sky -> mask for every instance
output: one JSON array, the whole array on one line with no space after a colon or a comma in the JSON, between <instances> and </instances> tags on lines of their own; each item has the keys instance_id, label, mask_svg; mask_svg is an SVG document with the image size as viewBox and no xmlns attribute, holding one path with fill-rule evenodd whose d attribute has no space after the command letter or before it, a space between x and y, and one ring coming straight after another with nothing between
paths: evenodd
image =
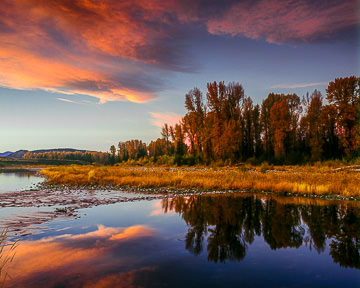
<instances>
[{"instance_id":1,"label":"sky","mask_svg":"<svg viewBox=\"0 0 360 288\"><path fill-rule=\"evenodd\" d=\"M271 93L295 93L301 97L317 88L325 97L327 84L337 78L360 74L359 41L360 4L355 0L222 0L146 0L1 0L0 8L0 152L24 149L29 150L66 147L107 152L112 144L132 139L140 139L148 143L160 136L161 127L164 123L175 124L186 112L184 105L185 93L197 86L206 96L206 83L214 81L237 82L243 85L246 94L259 104Z\"/></svg>"}]
</instances>

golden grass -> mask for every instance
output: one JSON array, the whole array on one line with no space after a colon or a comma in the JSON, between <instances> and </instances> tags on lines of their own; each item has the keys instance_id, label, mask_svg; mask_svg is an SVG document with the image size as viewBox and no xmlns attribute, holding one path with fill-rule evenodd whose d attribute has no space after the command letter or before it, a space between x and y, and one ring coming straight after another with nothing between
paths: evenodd
<instances>
[{"instance_id":1,"label":"golden grass","mask_svg":"<svg viewBox=\"0 0 360 288\"><path fill-rule=\"evenodd\" d=\"M264 168L258 167L226 168L165 168L155 167L151 168L135 167L98 167L89 165L87 166L60 166L44 169L40 172L46 176L49 184L63 184L73 186L82 186L93 185L102 186L113 185L121 187L130 186L144 188L157 187L208 190L234 190L269 191L269 192L314 195L334 195L360 198L360 172L340 171L335 172L329 167L323 166L319 167L309 166L287 166L273 167L273 170L267 170L265 174Z\"/></svg>"}]
</instances>

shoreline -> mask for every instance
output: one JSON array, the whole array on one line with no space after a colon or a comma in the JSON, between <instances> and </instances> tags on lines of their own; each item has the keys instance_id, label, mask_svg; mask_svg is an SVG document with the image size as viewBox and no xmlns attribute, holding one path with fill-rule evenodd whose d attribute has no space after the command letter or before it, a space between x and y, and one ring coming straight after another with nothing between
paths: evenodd
<instances>
[{"instance_id":1,"label":"shoreline","mask_svg":"<svg viewBox=\"0 0 360 288\"><path fill-rule=\"evenodd\" d=\"M289 192L279 193L270 191L250 190L231 190L189 189L184 188L150 187L122 186L114 186L110 185L100 186L93 185L83 186L75 186L63 184L51 184L41 183L39 189L40 190L58 189L59 190L81 190L92 191L96 190L101 191L117 191L127 193L134 193L154 195L156 199L160 199L180 197L198 196L220 194L238 194L246 196L257 195L265 195L274 196L280 198L299 198L319 200L329 201L333 200L340 201L353 201L360 202L360 197L345 197L338 195L325 195L288 193Z\"/></svg>"},{"instance_id":2,"label":"shoreline","mask_svg":"<svg viewBox=\"0 0 360 288\"><path fill-rule=\"evenodd\" d=\"M236 168L232 167L219 168L179 167L129 167L105 166L69 166L44 168L40 172L46 179L45 183L49 185L64 185L68 187L79 187L104 189L131 190L136 191L140 190L154 192L159 190L166 193L177 190L181 193L188 191L195 193L210 191L226 191L260 193L272 193L283 196L298 196L315 198L347 200L360 200L360 174L358 170L337 170L327 167L314 167L282 166L270 168L258 167L253 166Z\"/></svg>"}]
</instances>

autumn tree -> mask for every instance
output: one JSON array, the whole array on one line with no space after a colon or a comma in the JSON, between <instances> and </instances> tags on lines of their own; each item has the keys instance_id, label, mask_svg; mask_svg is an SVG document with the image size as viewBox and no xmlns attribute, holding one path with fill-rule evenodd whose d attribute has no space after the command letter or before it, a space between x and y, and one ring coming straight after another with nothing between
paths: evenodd
<instances>
[{"instance_id":1,"label":"autumn tree","mask_svg":"<svg viewBox=\"0 0 360 288\"><path fill-rule=\"evenodd\" d=\"M190 143L190 152L195 156L201 157L203 149L204 131L204 123L206 115L206 108L203 102L203 97L201 92L198 88L194 88L188 92L185 96L185 106L188 112L183 119L183 123L184 131Z\"/></svg>"},{"instance_id":2,"label":"autumn tree","mask_svg":"<svg viewBox=\"0 0 360 288\"><path fill-rule=\"evenodd\" d=\"M290 120L289 105L284 97L280 102L275 102L271 108L270 113L270 124L272 128L274 135L273 142L274 152L275 158L281 159L285 157L286 153L286 144L285 142L287 135L290 131Z\"/></svg>"},{"instance_id":3,"label":"autumn tree","mask_svg":"<svg viewBox=\"0 0 360 288\"><path fill-rule=\"evenodd\" d=\"M270 93L267 97L267 98L263 100L261 107L261 123L263 130L262 129L263 139L263 146L265 157L269 159L273 156L274 152L273 140L274 136L274 132L271 126L270 113L272 108L275 103L280 101L281 97L279 94Z\"/></svg>"},{"instance_id":4,"label":"autumn tree","mask_svg":"<svg viewBox=\"0 0 360 288\"><path fill-rule=\"evenodd\" d=\"M301 120L301 126L304 140L307 148L309 146L311 161L316 161L321 160L323 149L323 134L321 122L322 100L322 95L318 90L314 90L314 91L311 95L307 94L305 99L306 109L306 113Z\"/></svg>"},{"instance_id":5,"label":"autumn tree","mask_svg":"<svg viewBox=\"0 0 360 288\"><path fill-rule=\"evenodd\" d=\"M244 91L242 86L238 83L230 83L226 85L222 82L213 82L207 84L207 106L209 110L207 119L208 125L212 126L211 133L211 145L214 159L224 159L229 153L233 157L239 154L241 142L241 138L233 138L237 135L242 135L235 130L240 128L241 113L240 109L241 101L244 97Z\"/></svg>"},{"instance_id":6,"label":"autumn tree","mask_svg":"<svg viewBox=\"0 0 360 288\"><path fill-rule=\"evenodd\" d=\"M211 82L207 84L206 100L198 88L191 89L185 96L185 107L187 112L180 122L174 126L164 125L161 132L162 137L152 142L147 146L139 140L133 140L119 143L118 157L122 162L131 159L137 160L143 157L150 157L156 162L158 157L164 155L171 155L175 157L175 162L179 165L184 163L220 161L227 163L234 163L252 158L251 160L283 160L290 163L298 163L304 159L315 161L332 158L339 158L345 155L350 156L360 152L360 104L359 97L360 93L359 78L353 77L341 78L329 83L326 97L328 105L323 106L321 93L316 90L301 104L300 98L295 94L280 94L270 93L262 102L261 106L255 105L250 97L244 97L244 88L238 83ZM62 157L61 153L54 153L50 155L37 157L51 157L56 160ZM81 157L72 153L71 157ZM29 153L26 157L31 157Z\"/></svg>"},{"instance_id":7,"label":"autumn tree","mask_svg":"<svg viewBox=\"0 0 360 288\"><path fill-rule=\"evenodd\" d=\"M187 147L185 143L185 137L184 132L183 125L179 124L175 124L175 127L171 126L170 129L171 136L174 143L175 149L175 162L178 166L182 164L183 157L186 153L187 151Z\"/></svg>"},{"instance_id":8,"label":"autumn tree","mask_svg":"<svg viewBox=\"0 0 360 288\"><path fill-rule=\"evenodd\" d=\"M326 91L326 98L331 106L335 107L336 115L336 122L340 143L346 155L349 156L353 153L358 150L360 141L359 132L360 127L359 110L359 95L357 92L357 88L359 84L359 78L352 76L351 77L341 78L336 78L334 81L330 82Z\"/></svg>"},{"instance_id":9,"label":"autumn tree","mask_svg":"<svg viewBox=\"0 0 360 288\"><path fill-rule=\"evenodd\" d=\"M216 82L206 84L208 90L206 95L209 109L208 117L207 119L212 127L211 134L211 140L212 152L214 158L220 158L223 154L223 146L222 135L224 122L223 119L222 107L221 103L225 96L225 86L223 82L218 83Z\"/></svg>"},{"instance_id":10,"label":"autumn tree","mask_svg":"<svg viewBox=\"0 0 360 288\"><path fill-rule=\"evenodd\" d=\"M128 155L130 159L137 160L147 156L147 151L146 144L141 141L141 140L136 139L134 140L126 141L125 144L127 152Z\"/></svg>"},{"instance_id":11,"label":"autumn tree","mask_svg":"<svg viewBox=\"0 0 360 288\"><path fill-rule=\"evenodd\" d=\"M289 132L287 140L287 147L286 147L288 155L288 160L295 161L293 160L298 161L298 159L289 159L298 153L296 153L298 141L298 128L300 113L302 113L302 110L301 101L300 97L295 94L287 94L286 96L285 94L285 99L288 105L289 109Z\"/></svg>"},{"instance_id":12,"label":"autumn tree","mask_svg":"<svg viewBox=\"0 0 360 288\"><path fill-rule=\"evenodd\" d=\"M255 105L252 111L252 127L254 144L254 153L255 157L259 157L261 155L262 151L262 145L261 134L262 130L261 119L260 108L258 104L256 105Z\"/></svg>"},{"instance_id":13,"label":"autumn tree","mask_svg":"<svg viewBox=\"0 0 360 288\"><path fill-rule=\"evenodd\" d=\"M122 161L126 162L129 158L128 152L126 148L126 143L124 142L119 142L118 145L118 157L119 161L121 161L122 163Z\"/></svg>"},{"instance_id":14,"label":"autumn tree","mask_svg":"<svg viewBox=\"0 0 360 288\"><path fill-rule=\"evenodd\" d=\"M158 158L159 157L167 154L168 149L168 145L167 141L163 138L159 138L155 141L151 141L149 145L147 146L149 155L149 157L153 157L154 162L156 162Z\"/></svg>"},{"instance_id":15,"label":"autumn tree","mask_svg":"<svg viewBox=\"0 0 360 288\"><path fill-rule=\"evenodd\" d=\"M111 145L110 150L110 163L113 165L115 162L116 149L114 145Z\"/></svg>"},{"instance_id":16,"label":"autumn tree","mask_svg":"<svg viewBox=\"0 0 360 288\"><path fill-rule=\"evenodd\" d=\"M253 103L250 97L248 97L244 99L242 106L242 128L243 136L242 134L243 158L245 159L253 156L254 152L254 137L253 114Z\"/></svg>"},{"instance_id":17,"label":"autumn tree","mask_svg":"<svg viewBox=\"0 0 360 288\"><path fill-rule=\"evenodd\" d=\"M165 141L166 149L165 154L169 155L172 154L173 154L172 147L170 140L171 134L169 125L166 122L162 128L161 134L162 136Z\"/></svg>"},{"instance_id":18,"label":"autumn tree","mask_svg":"<svg viewBox=\"0 0 360 288\"><path fill-rule=\"evenodd\" d=\"M297 142L297 134L299 116L301 109L301 102L299 97L295 94L286 94L288 95L280 94L270 93L266 99L262 102L261 113L261 122L263 138L263 145L265 158L270 159L274 156L282 158L287 155L290 155L295 153ZM280 111L277 109L283 109ZM286 124L284 119L286 119Z\"/></svg>"}]
</instances>

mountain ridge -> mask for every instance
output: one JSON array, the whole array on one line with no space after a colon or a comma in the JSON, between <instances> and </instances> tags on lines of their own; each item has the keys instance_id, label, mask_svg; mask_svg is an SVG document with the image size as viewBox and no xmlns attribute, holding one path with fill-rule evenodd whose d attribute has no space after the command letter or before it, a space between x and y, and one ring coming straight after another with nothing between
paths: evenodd
<instances>
[{"instance_id":1,"label":"mountain ridge","mask_svg":"<svg viewBox=\"0 0 360 288\"><path fill-rule=\"evenodd\" d=\"M27 152L37 153L54 152L79 152L84 153L89 150L83 150L71 148L55 148L51 149L43 149L33 150L31 151L22 149L14 152L8 151L1 153L0 152L0 157L9 158L15 158L19 159L23 157Z\"/></svg>"}]
</instances>

